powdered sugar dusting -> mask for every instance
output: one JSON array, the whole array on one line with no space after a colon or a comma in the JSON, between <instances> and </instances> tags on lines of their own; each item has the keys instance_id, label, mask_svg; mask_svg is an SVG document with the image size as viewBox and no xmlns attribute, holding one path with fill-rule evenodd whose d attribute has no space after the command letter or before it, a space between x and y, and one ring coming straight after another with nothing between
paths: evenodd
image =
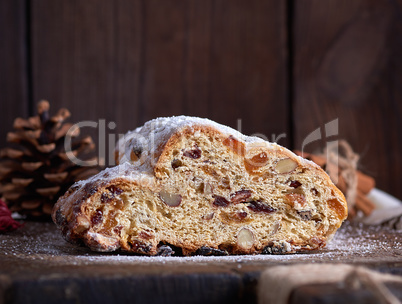
<instances>
[{"instance_id":1,"label":"powdered sugar dusting","mask_svg":"<svg viewBox=\"0 0 402 304\"><path fill-rule=\"evenodd\" d=\"M195 117L187 116L174 116L172 117L163 117L154 119L147 122L141 127L137 128L129 133L135 132L141 134L151 136L154 134L155 140L157 142L163 141L167 139L174 132L181 129L182 127L189 126L201 125L210 126L225 134L232 135L246 142L262 142L262 138L246 136L234 129L230 127L220 124L208 119L204 118Z\"/></svg>"},{"instance_id":2,"label":"powdered sugar dusting","mask_svg":"<svg viewBox=\"0 0 402 304\"><path fill-rule=\"evenodd\" d=\"M132 162L131 155L132 151L141 150L141 156L139 160L134 161L137 170L151 173L159 155L158 149L165 144L174 133L179 132L185 127L204 126L211 127L228 136L233 136L247 145L258 144L264 145L271 149L281 151L285 150L299 160L303 164L319 168L315 163L305 159L297 155L278 144L269 142L258 137L245 135L234 129L205 118L185 116L174 116L172 117L163 117L154 119L147 122L144 125L126 133L118 142L116 146L116 152L119 156L119 163Z\"/></svg>"},{"instance_id":3,"label":"powdered sugar dusting","mask_svg":"<svg viewBox=\"0 0 402 304\"><path fill-rule=\"evenodd\" d=\"M124 178L128 180L135 181L140 184L144 184L151 185L155 183L153 172L153 167L157 160L158 155L157 150L168 141L171 135L176 132L180 132L180 129L184 127L201 126L210 126L225 134L234 136L247 144L260 143L268 146L273 149L282 150L286 150L296 158L303 164L319 168L315 163L299 156L279 145L275 143L271 143L260 138L244 135L234 129L204 118L184 116L172 116L174 117L157 118L147 122L141 127L129 132L118 141L116 148L116 152L120 153L124 152L120 160L120 165L106 169L88 179L76 182L72 187L82 187L86 184L94 182L99 182L103 181L108 182L116 178ZM133 163L130 158L131 152L136 149L141 149L141 156L138 161Z\"/></svg>"},{"instance_id":4,"label":"powdered sugar dusting","mask_svg":"<svg viewBox=\"0 0 402 304\"><path fill-rule=\"evenodd\" d=\"M179 132L181 128L201 125L210 126L227 135L232 135L248 144L259 143L270 146L271 148L281 150L286 149L275 143L271 143L257 137L247 136L242 134L234 129L217 123L211 120L204 118L185 116L175 116L171 117L164 117L151 120L146 123L141 127L129 132L117 142L116 151L124 151L124 154L120 160L120 165L106 169L88 179L76 182L72 187L82 187L88 183L105 181L109 182L116 178L122 178L151 186L155 183L153 173L153 169L158 157L157 149L167 142L174 132ZM141 149L141 156L139 160L133 163L130 159L131 151L138 149ZM316 164L290 152L303 163L312 166L318 167Z\"/></svg>"},{"instance_id":5,"label":"powdered sugar dusting","mask_svg":"<svg viewBox=\"0 0 402 304\"><path fill-rule=\"evenodd\" d=\"M271 143L260 138L251 136L247 136L230 127L220 124L208 119L188 116L175 116L169 117L158 118L148 121L144 125L126 133L118 142L116 146L116 151L120 156L120 165L106 169L89 179L77 182L74 186L82 187L87 183L98 181L110 181L115 178L122 177L134 181L145 182L149 184L154 182L153 177L153 167L157 161L158 153L158 149L165 144L175 132L179 132L183 127L205 126L209 126L216 129L227 136L231 135L248 144L254 144L256 143L263 144L273 149L282 150L286 149L275 143ZM294 157L299 159L302 163L318 167L316 164L294 154L290 150L288 152L293 154ZM139 149L141 155L137 161L133 162L131 158L131 152Z\"/></svg>"},{"instance_id":6,"label":"powdered sugar dusting","mask_svg":"<svg viewBox=\"0 0 402 304\"><path fill-rule=\"evenodd\" d=\"M76 186L81 187L87 184L95 181L100 182L104 181L107 182L117 178L124 178L128 180L135 181L141 183L147 182L148 183L153 183L154 179L153 175L149 172L138 171L136 167L130 163L126 162L118 166L107 168L99 173L93 176L86 180L82 180L75 183L72 187Z\"/></svg>"},{"instance_id":7,"label":"powdered sugar dusting","mask_svg":"<svg viewBox=\"0 0 402 304\"><path fill-rule=\"evenodd\" d=\"M174 133L179 132L185 127L204 126L208 126L213 128L228 136L232 135L238 139L248 143L253 143L257 142L270 145L271 143L267 142L260 138L247 136L244 135L234 129L204 118L185 116L175 116L171 117L163 117L154 119L147 122L141 127L135 129L135 130L127 132L123 138L121 138L117 144L116 149L120 156L120 163L133 161L131 159L131 152L141 148L141 159L136 164L139 171L152 171L153 166L157 160L158 154L158 149L165 144Z\"/></svg>"},{"instance_id":8,"label":"powdered sugar dusting","mask_svg":"<svg viewBox=\"0 0 402 304\"><path fill-rule=\"evenodd\" d=\"M127 264L134 265L179 265L183 264L200 265L235 265L240 268L246 265L310 262L344 262L355 263L400 261L402 254L402 240L400 232L377 227L365 227L346 223L339 229L332 242L323 250L319 252L309 252L301 254L281 255L251 255L215 257L198 256L186 257L152 257L127 254L122 252L114 253L101 253L91 252L88 248L76 246L65 242L61 235L52 223L32 223L28 222L25 227L13 233L0 235L0 256L10 256L17 259L43 261L60 265L123 265Z\"/></svg>"}]
</instances>

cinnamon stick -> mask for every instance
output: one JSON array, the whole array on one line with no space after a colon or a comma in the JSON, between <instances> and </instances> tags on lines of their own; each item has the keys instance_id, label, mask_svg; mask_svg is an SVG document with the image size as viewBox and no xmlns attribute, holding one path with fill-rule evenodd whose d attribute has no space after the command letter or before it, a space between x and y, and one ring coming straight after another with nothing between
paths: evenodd
<instances>
[{"instance_id":1,"label":"cinnamon stick","mask_svg":"<svg viewBox=\"0 0 402 304\"><path fill-rule=\"evenodd\" d=\"M356 205L355 203L356 208L360 210L367 216L371 214L372 212L376 207L373 202L366 197L362 192L358 190L357 192L356 201Z\"/></svg>"},{"instance_id":2,"label":"cinnamon stick","mask_svg":"<svg viewBox=\"0 0 402 304\"><path fill-rule=\"evenodd\" d=\"M359 191L360 191L364 194L368 194L375 186L375 179L369 176L364 174L359 171L357 171L358 186L357 186Z\"/></svg>"}]
</instances>

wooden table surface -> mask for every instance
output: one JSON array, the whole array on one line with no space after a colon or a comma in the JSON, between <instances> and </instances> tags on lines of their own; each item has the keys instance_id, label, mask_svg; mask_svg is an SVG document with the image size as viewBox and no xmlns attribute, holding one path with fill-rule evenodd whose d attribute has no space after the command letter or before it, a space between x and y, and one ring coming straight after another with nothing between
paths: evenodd
<instances>
[{"instance_id":1,"label":"wooden table surface","mask_svg":"<svg viewBox=\"0 0 402 304\"><path fill-rule=\"evenodd\" d=\"M77 247L64 241L53 223L27 222L24 227L14 232L0 235L0 303L118 303L122 301L130 303L227 303L255 303L258 278L262 271L273 266L300 263L346 263L365 266L384 272L402 275L402 238L400 232L377 227L365 227L345 223L324 251L290 255L266 255L219 257L153 257L137 256L121 253L95 253L83 247ZM309 290L301 289L297 292L310 296L311 288L317 292L322 292L323 288L311 286Z\"/></svg>"}]
</instances>

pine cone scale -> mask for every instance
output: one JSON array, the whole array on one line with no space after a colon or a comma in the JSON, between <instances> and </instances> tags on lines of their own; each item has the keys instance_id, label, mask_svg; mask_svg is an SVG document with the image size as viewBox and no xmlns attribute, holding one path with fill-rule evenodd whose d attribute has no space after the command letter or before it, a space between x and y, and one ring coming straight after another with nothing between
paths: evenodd
<instances>
[{"instance_id":1,"label":"pine cone scale","mask_svg":"<svg viewBox=\"0 0 402 304\"><path fill-rule=\"evenodd\" d=\"M32 178L12 178L11 180L12 184L13 184L20 187L26 187L34 181L34 179Z\"/></svg>"}]
</instances>

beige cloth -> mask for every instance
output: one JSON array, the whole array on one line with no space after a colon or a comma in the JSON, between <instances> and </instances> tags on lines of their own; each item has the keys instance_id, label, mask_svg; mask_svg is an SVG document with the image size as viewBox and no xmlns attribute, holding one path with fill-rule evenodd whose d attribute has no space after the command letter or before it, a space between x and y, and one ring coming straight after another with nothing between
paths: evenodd
<instances>
[{"instance_id":1,"label":"beige cloth","mask_svg":"<svg viewBox=\"0 0 402 304\"><path fill-rule=\"evenodd\" d=\"M296 264L298 265L280 266L269 268L262 273L258 285L258 302L261 304L287 304L292 291L297 287L310 284L331 283L343 282L356 288L362 285L368 286L375 294L378 297L379 303L399 304L400 302L386 287L382 282L398 282L402 283L402 277L393 275L376 272L363 267L343 264Z\"/></svg>"}]
</instances>

